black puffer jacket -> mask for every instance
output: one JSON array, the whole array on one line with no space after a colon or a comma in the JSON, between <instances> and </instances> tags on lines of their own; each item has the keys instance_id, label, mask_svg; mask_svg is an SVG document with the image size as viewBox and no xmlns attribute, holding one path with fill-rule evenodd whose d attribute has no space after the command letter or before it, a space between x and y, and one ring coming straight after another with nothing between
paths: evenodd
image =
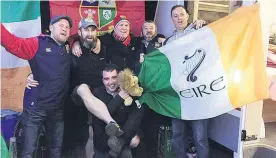
<instances>
[{"instance_id":1,"label":"black puffer jacket","mask_svg":"<svg viewBox=\"0 0 276 158\"><path fill-rule=\"evenodd\" d=\"M106 53L106 62L116 64L120 69L129 68L132 70L134 70L135 64L135 62L139 60L139 52L140 44L138 38L131 34L131 41L129 45L130 46L125 46L122 42L115 39L112 34L113 34L113 31L110 35L110 33L106 33L105 35L97 37L100 39L100 40L103 47L105 47Z\"/></svg>"},{"instance_id":2,"label":"black puffer jacket","mask_svg":"<svg viewBox=\"0 0 276 158\"><path fill-rule=\"evenodd\" d=\"M158 38L165 38L165 36L161 34L157 34L150 42L149 40L147 47L143 41L144 39L144 37L140 37L138 38L141 45L140 48L144 54L147 54L153 50L154 48L158 48L162 46L162 45L163 44L158 42Z\"/></svg>"}]
</instances>

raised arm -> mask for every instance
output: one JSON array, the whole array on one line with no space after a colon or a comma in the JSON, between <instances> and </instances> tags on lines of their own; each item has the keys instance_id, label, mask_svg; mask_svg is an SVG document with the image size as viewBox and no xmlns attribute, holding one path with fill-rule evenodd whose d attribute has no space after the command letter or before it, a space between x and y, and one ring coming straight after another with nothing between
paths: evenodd
<instances>
[{"instance_id":1,"label":"raised arm","mask_svg":"<svg viewBox=\"0 0 276 158\"><path fill-rule=\"evenodd\" d=\"M272 62L274 64L276 64L276 54L271 51L269 51L267 55L267 61Z\"/></svg>"},{"instance_id":2,"label":"raised arm","mask_svg":"<svg viewBox=\"0 0 276 158\"><path fill-rule=\"evenodd\" d=\"M32 59L37 51L39 46L37 37L25 38L16 37L16 36L12 34L6 29L2 23L1 24L1 29L2 33L1 38L1 44L7 51L16 56L23 59L28 60Z\"/></svg>"}]
</instances>

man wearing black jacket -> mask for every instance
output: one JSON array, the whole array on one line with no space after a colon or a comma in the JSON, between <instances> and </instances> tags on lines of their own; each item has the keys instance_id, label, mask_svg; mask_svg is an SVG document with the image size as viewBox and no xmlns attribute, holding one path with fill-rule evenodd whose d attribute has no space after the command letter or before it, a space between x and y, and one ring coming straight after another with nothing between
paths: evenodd
<instances>
[{"instance_id":1,"label":"man wearing black jacket","mask_svg":"<svg viewBox=\"0 0 276 158\"><path fill-rule=\"evenodd\" d=\"M80 37L81 48L83 55L79 57L72 57L72 79L73 79L72 83L75 87L71 95L74 102L78 105L84 104L88 111L92 113L97 117L102 120L107 124L107 128L106 132L110 135L118 135L122 134L118 126L110 115L104 103L94 96L91 92L92 89L98 86L102 85L101 78L101 72L105 65L105 50L101 49L100 53L91 52L95 46L97 40L96 31L97 27L96 23L90 18L80 20L78 33Z\"/></svg>"},{"instance_id":2,"label":"man wearing black jacket","mask_svg":"<svg viewBox=\"0 0 276 158\"><path fill-rule=\"evenodd\" d=\"M105 103L111 115L114 119L122 128L124 132L123 136L117 137L109 137L105 132L105 123L101 120L91 114L89 124L93 127L94 133L93 139L94 143L95 153L94 158L104 158L110 154L114 157L118 156L121 158L128 157L128 158L133 156L139 158L144 158L142 149L143 149L142 143L140 141L140 134L139 136L140 125L143 115L144 107L134 102L129 106L124 106L124 99L129 96L125 91L119 90L117 79L118 70L117 66L113 64L109 64L103 71L102 75L103 75L102 79L104 86L97 88L93 90L93 94L98 98ZM129 149L132 148L132 151Z\"/></svg>"},{"instance_id":3,"label":"man wearing black jacket","mask_svg":"<svg viewBox=\"0 0 276 158\"><path fill-rule=\"evenodd\" d=\"M87 18L88 19L82 19L79 24L78 34L80 35L80 39L81 47L83 54L80 58L72 55L71 68L71 75L70 94L72 94L72 100L70 97L68 100L68 105L66 109L66 122L69 132L64 132L68 139L65 139L64 145L68 146L72 148L76 148L76 155L83 155L84 153L85 145L89 137L89 133L91 133L91 129L88 129L87 119L87 109L83 106L76 106L75 104L71 104L73 99L75 103L79 105L83 103L80 97L72 90L82 84L88 85L91 89L102 86L101 72L105 66L105 52L103 48L98 53L90 51L96 46L97 36L97 27L95 22L91 19ZM86 156L92 157L93 153L93 150L86 150ZM71 140L71 142L66 141L67 140Z\"/></svg>"},{"instance_id":4,"label":"man wearing black jacket","mask_svg":"<svg viewBox=\"0 0 276 158\"><path fill-rule=\"evenodd\" d=\"M155 48L158 48L162 46L162 42L165 40L165 36L157 33L157 27L155 23L153 21L149 20L147 22L146 20L142 26L142 37L140 37L141 43L142 41L142 46L141 46L144 53L146 54L150 52Z\"/></svg>"},{"instance_id":5,"label":"man wearing black jacket","mask_svg":"<svg viewBox=\"0 0 276 158\"><path fill-rule=\"evenodd\" d=\"M158 137L158 131L161 125L166 125L170 124L171 119L168 117L159 114L150 109L147 105L145 108L144 117L142 123L142 128L144 136L144 142L146 147L147 157L150 158L155 158L157 157ZM165 36L157 33L157 28L156 24L152 21L145 21L143 25L142 26L142 37L138 38L141 42L141 48L140 61L138 62L143 62L144 60L144 55L147 54L151 53L153 50L162 46L162 42L165 40ZM136 73L138 74L140 70L140 64L141 63L136 63Z\"/></svg>"},{"instance_id":6,"label":"man wearing black jacket","mask_svg":"<svg viewBox=\"0 0 276 158\"><path fill-rule=\"evenodd\" d=\"M140 40L132 34L130 32L130 23L126 16L122 15L117 15L115 19L113 20L114 22L114 29L115 30L110 33L106 33L103 35L98 37L101 43L101 47L105 47L106 51L106 62L116 64L119 68L121 70L125 68L130 68L128 69L134 70L136 61L139 61L140 47ZM77 38L75 38L75 40L72 53L77 56L81 56L82 52L81 48L80 50L80 45Z\"/></svg>"},{"instance_id":7,"label":"man wearing black jacket","mask_svg":"<svg viewBox=\"0 0 276 158\"><path fill-rule=\"evenodd\" d=\"M140 70L141 64L144 60L144 55L149 53L155 49L156 48L158 48L162 46L163 41L165 41L165 36L157 33L157 28L156 24L152 21L148 20L150 21L145 21L143 25L142 26L142 36L140 37L138 37L139 45L140 43L139 54L139 61L136 61L135 66L135 73L138 74Z\"/></svg>"},{"instance_id":8,"label":"man wearing black jacket","mask_svg":"<svg viewBox=\"0 0 276 158\"><path fill-rule=\"evenodd\" d=\"M117 65L121 70L125 68L129 68L134 71L135 63L135 62L139 60L139 52L140 44L138 39L134 35L130 33L130 23L126 16L120 15L118 15L114 20L114 31L110 33L111 34L107 33L105 35L101 36L98 37L103 45L106 47L107 59L108 64L109 62Z\"/></svg>"}]
</instances>

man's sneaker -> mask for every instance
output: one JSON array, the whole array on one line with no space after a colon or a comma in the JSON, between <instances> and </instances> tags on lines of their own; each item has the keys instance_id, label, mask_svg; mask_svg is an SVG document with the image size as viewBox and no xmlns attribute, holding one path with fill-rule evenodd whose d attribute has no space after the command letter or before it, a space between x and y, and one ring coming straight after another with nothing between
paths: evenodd
<instances>
[{"instance_id":1,"label":"man's sneaker","mask_svg":"<svg viewBox=\"0 0 276 158\"><path fill-rule=\"evenodd\" d=\"M132 154L131 149L130 147L124 146L124 147L119 156L119 158L133 158Z\"/></svg>"},{"instance_id":2,"label":"man's sneaker","mask_svg":"<svg viewBox=\"0 0 276 158\"><path fill-rule=\"evenodd\" d=\"M115 122L111 122L107 124L105 128L105 133L109 136L114 136L119 137L124 133L121 129L119 125Z\"/></svg>"},{"instance_id":3,"label":"man's sneaker","mask_svg":"<svg viewBox=\"0 0 276 158\"><path fill-rule=\"evenodd\" d=\"M124 145L124 140L120 138L118 138L115 136L111 136L108 140L108 145L112 151L114 151L118 156L122 150L122 149Z\"/></svg>"},{"instance_id":4,"label":"man's sneaker","mask_svg":"<svg viewBox=\"0 0 276 158\"><path fill-rule=\"evenodd\" d=\"M188 144L187 155L188 158L196 158L196 149L192 141L191 140Z\"/></svg>"},{"instance_id":5,"label":"man's sneaker","mask_svg":"<svg viewBox=\"0 0 276 158\"><path fill-rule=\"evenodd\" d=\"M186 154L187 158L196 158L196 153L192 154L193 153L188 153Z\"/></svg>"},{"instance_id":6,"label":"man's sneaker","mask_svg":"<svg viewBox=\"0 0 276 158\"><path fill-rule=\"evenodd\" d=\"M80 85L76 86L73 90L71 94L71 97L74 103L79 106L83 106L84 104L84 103L82 99L77 93L77 91Z\"/></svg>"}]
</instances>

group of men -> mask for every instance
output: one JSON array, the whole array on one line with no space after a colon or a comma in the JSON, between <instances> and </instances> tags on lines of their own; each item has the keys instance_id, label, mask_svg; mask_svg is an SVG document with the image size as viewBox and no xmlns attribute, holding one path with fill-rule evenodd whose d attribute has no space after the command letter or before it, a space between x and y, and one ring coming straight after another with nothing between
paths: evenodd
<instances>
[{"instance_id":1,"label":"group of men","mask_svg":"<svg viewBox=\"0 0 276 158\"><path fill-rule=\"evenodd\" d=\"M130 22L125 16L119 15L114 19L114 31L97 37L97 25L91 18L81 19L78 28L78 37L74 39L74 43L71 50L68 41L72 20L67 16L55 16L50 23L51 36L41 36L24 39L16 37L8 32L2 24L1 45L14 55L29 61L32 73L28 78L28 85L25 91L22 117L23 137L23 143L21 148L20 157L25 158L32 158L36 147L39 129L44 122L49 136L49 157L57 158L61 157L61 153L63 138L63 134L72 130L82 131L86 143L86 157L103 158L109 157L128 158L157 158L157 132L160 125L171 120L154 112L146 105L139 106L139 102L135 101L129 106L124 106L124 100L130 95L118 87L117 78L118 73L125 68L129 68L137 74L144 59L144 55L149 53L153 50L179 38L203 26L205 22L199 19L192 25L188 25L189 15L181 4L171 8L171 17L176 29L171 36L167 38L157 33L157 27L153 21L145 21L142 27L142 37L136 37L130 33ZM176 158L186 158L188 123L191 127L198 158L209 158L209 150L207 132L208 120L200 120L188 121L176 119L172 119L172 145ZM85 128L66 129L66 118L65 119L65 133L63 111L65 111L65 117L77 119L83 116L82 122ZM75 107L66 113L67 104L72 98ZM82 109L83 113L78 113L77 109ZM86 127L86 118L89 122ZM194 26L189 28L187 26Z\"/></svg>"}]
</instances>

